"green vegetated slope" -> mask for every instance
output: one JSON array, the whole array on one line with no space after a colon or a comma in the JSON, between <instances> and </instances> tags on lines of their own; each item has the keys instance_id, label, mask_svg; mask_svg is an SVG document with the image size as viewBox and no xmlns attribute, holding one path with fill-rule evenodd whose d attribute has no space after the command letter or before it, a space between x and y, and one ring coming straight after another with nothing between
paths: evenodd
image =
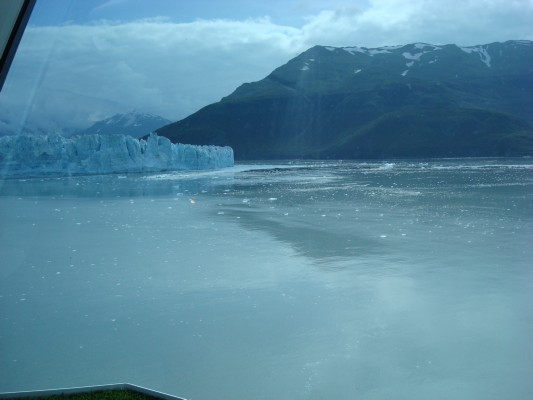
<instances>
[{"instance_id":1,"label":"green vegetated slope","mask_svg":"<svg viewBox=\"0 0 533 400\"><path fill-rule=\"evenodd\" d=\"M244 84L219 102L210 105L182 120L159 129L157 133L168 137L174 142L233 146L237 159L297 158L349 158L500 156L533 155L533 41L510 41L463 48L454 45L436 46L422 43L372 49L354 47L342 48L315 46L275 70L261 81Z\"/></svg>"}]
</instances>

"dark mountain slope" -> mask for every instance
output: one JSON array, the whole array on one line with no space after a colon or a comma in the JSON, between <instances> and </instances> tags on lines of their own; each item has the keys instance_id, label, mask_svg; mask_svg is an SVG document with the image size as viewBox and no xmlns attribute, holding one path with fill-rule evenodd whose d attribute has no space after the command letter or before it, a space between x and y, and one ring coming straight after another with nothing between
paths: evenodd
<instances>
[{"instance_id":1,"label":"dark mountain slope","mask_svg":"<svg viewBox=\"0 0 533 400\"><path fill-rule=\"evenodd\" d=\"M463 48L454 45L438 46L419 44L374 49L356 48L336 48L316 46L301 54L260 81L241 85L234 93L182 120L159 129L158 133L178 142L233 146L237 159L272 158L353 158L528 155L533 154L533 43L524 41L510 42Z\"/></svg>"}]
</instances>

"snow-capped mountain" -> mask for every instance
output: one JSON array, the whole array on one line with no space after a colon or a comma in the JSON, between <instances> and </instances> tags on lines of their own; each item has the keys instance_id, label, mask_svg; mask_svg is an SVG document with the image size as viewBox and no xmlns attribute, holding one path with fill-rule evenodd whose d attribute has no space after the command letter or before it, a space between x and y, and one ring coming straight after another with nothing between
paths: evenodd
<instances>
[{"instance_id":1,"label":"snow-capped mountain","mask_svg":"<svg viewBox=\"0 0 533 400\"><path fill-rule=\"evenodd\" d=\"M123 114L116 114L110 117L95 123L86 129L75 133L79 135L92 134L106 135L107 134L123 134L138 138L145 136L159 128L172 122L171 121L159 116L146 113L142 113L135 111Z\"/></svg>"},{"instance_id":2,"label":"snow-capped mountain","mask_svg":"<svg viewBox=\"0 0 533 400\"><path fill-rule=\"evenodd\" d=\"M467 47L420 43L376 48L315 46L276 69L263 80L244 84L219 102L210 105L184 119L157 130L158 134L169 137L173 142L225 145L232 146L238 159L293 158L351 158L440 157L533 155L533 42L521 40Z\"/></svg>"}]
</instances>

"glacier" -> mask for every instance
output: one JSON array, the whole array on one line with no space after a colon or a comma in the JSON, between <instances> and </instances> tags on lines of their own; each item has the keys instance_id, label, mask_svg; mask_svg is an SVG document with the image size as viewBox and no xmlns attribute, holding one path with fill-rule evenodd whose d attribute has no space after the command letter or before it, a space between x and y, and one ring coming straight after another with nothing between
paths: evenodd
<instances>
[{"instance_id":1,"label":"glacier","mask_svg":"<svg viewBox=\"0 0 533 400\"><path fill-rule=\"evenodd\" d=\"M31 177L53 175L71 175L140 172L154 172L174 170L203 170L230 167L234 165L234 157L233 148L226 146L202 146L183 144L174 144L167 138L151 133L146 140L120 134L106 135L93 134L67 138L57 134L38 136L17 135L0 137L0 178Z\"/></svg>"}]
</instances>

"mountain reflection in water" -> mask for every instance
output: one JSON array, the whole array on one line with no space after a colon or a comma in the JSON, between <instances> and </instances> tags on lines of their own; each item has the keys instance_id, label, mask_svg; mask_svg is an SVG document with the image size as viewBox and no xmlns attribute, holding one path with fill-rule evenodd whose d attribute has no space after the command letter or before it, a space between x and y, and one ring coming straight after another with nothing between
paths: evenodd
<instances>
[{"instance_id":1,"label":"mountain reflection in water","mask_svg":"<svg viewBox=\"0 0 533 400\"><path fill-rule=\"evenodd\" d=\"M369 162L278 162L243 164L221 171L118 175L0 181L0 391L11 391L111 383L125 381L190 398L368 399L529 398L533 395L531 379L530 334L533 330L531 278L533 219L533 164L526 158Z\"/></svg>"}]
</instances>

